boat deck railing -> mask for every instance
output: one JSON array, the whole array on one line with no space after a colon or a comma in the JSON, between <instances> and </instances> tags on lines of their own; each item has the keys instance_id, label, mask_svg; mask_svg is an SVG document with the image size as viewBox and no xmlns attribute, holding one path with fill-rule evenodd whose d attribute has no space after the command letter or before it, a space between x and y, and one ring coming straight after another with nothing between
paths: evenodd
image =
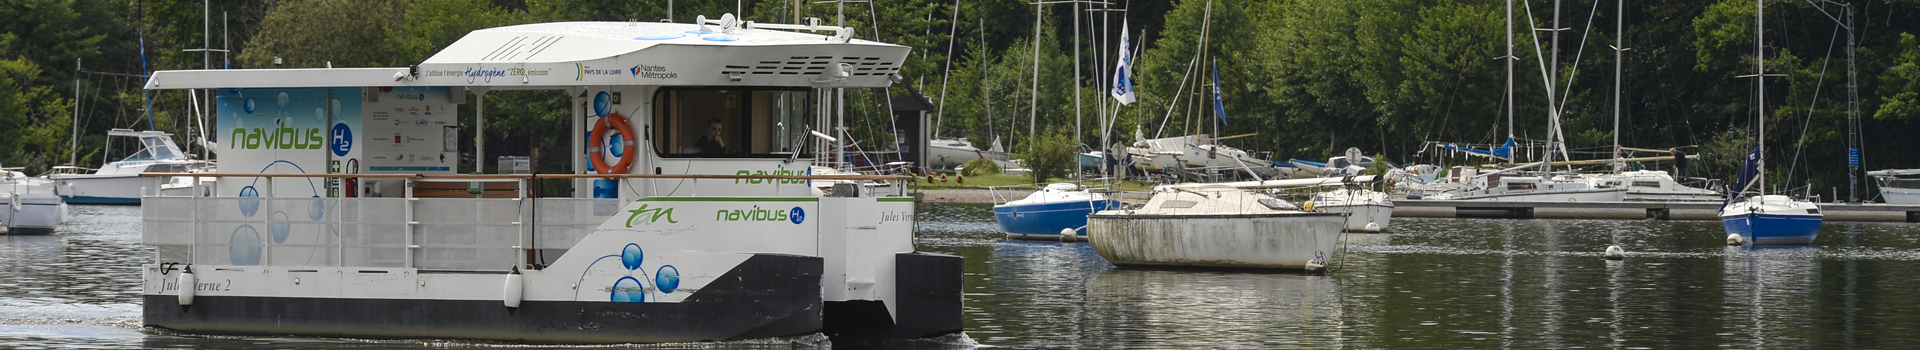
<instances>
[{"instance_id":1,"label":"boat deck railing","mask_svg":"<svg viewBox=\"0 0 1920 350\"><path fill-rule=\"evenodd\" d=\"M778 175L691 175L511 174L489 175L144 173L157 181L142 198L142 242L155 248L156 263L262 266L409 268L431 271L502 271L516 266L533 270L552 262L609 219L623 212L624 200L608 198L538 198L528 195L534 179L619 178L689 179L695 189L689 196L697 196L698 180L817 180L872 181L909 179L901 176L845 175L788 176ZM274 195L274 182L344 179L404 179L406 184L402 197L330 197L318 189L310 197ZM198 177L252 178L252 182L239 193L229 194L197 190L188 195L159 195L150 190L169 177Z\"/></svg>"}]
</instances>

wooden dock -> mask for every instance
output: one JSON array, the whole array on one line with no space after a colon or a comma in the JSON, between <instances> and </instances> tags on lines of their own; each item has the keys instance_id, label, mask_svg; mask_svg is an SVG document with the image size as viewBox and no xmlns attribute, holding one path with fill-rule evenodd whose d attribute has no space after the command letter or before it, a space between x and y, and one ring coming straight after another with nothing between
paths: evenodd
<instances>
[{"instance_id":1,"label":"wooden dock","mask_svg":"<svg viewBox=\"0 0 1920 350\"><path fill-rule=\"evenodd\" d=\"M1605 219L1718 220L1719 203L1653 202L1505 202L1483 201L1417 200L1395 199L1394 217L1458 218L1572 219ZM1920 222L1920 205L1821 203L1820 207L1826 221L1877 222Z\"/></svg>"}]
</instances>

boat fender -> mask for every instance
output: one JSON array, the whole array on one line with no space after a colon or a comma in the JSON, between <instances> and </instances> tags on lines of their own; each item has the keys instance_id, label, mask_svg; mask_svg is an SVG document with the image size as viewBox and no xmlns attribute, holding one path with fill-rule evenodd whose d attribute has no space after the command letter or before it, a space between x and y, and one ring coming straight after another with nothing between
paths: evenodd
<instances>
[{"instance_id":1,"label":"boat fender","mask_svg":"<svg viewBox=\"0 0 1920 350\"><path fill-rule=\"evenodd\" d=\"M1623 260L1625 256L1624 250L1617 245L1609 245L1605 250L1605 258L1609 260Z\"/></svg>"},{"instance_id":2,"label":"boat fender","mask_svg":"<svg viewBox=\"0 0 1920 350\"><path fill-rule=\"evenodd\" d=\"M1744 245L1744 237L1736 233L1730 233L1727 237L1727 245L1731 246Z\"/></svg>"},{"instance_id":3,"label":"boat fender","mask_svg":"<svg viewBox=\"0 0 1920 350\"><path fill-rule=\"evenodd\" d=\"M188 307L193 305L197 287L197 280L191 268L189 264L177 278L177 284L180 288L177 296L179 305L182 306L183 312Z\"/></svg>"},{"instance_id":4,"label":"boat fender","mask_svg":"<svg viewBox=\"0 0 1920 350\"><path fill-rule=\"evenodd\" d=\"M1069 243L1074 242L1077 238L1077 230L1074 228L1063 228L1059 234L1059 240L1063 243Z\"/></svg>"},{"instance_id":5,"label":"boat fender","mask_svg":"<svg viewBox=\"0 0 1920 350\"><path fill-rule=\"evenodd\" d=\"M1383 230L1378 223L1374 222L1368 222L1364 227L1367 232L1380 232Z\"/></svg>"},{"instance_id":6,"label":"boat fender","mask_svg":"<svg viewBox=\"0 0 1920 350\"><path fill-rule=\"evenodd\" d=\"M1305 264L1304 269L1309 273L1320 273L1324 271L1325 267L1325 259L1320 251L1316 251L1314 259L1310 260Z\"/></svg>"},{"instance_id":7,"label":"boat fender","mask_svg":"<svg viewBox=\"0 0 1920 350\"><path fill-rule=\"evenodd\" d=\"M504 306L510 309L517 309L521 304L523 293L523 276L516 265L506 276L504 285L503 298Z\"/></svg>"},{"instance_id":8,"label":"boat fender","mask_svg":"<svg viewBox=\"0 0 1920 350\"><path fill-rule=\"evenodd\" d=\"M635 158L640 157L635 153L636 143L636 135L625 117L617 113L611 113L599 119L589 135L589 139L595 146L587 148L588 158L596 171L601 174L623 174L627 173ZM620 160L616 163L610 166L607 162L599 146L604 143L599 141L608 136L609 127L623 135L623 143L618 146L622 149Z\"/></svg>"},{"instance_id":9,"label":"boat fender","mask_svg":"<svg viewBox=\"0 0 1920 350\"><path fill-rule=\"evenodd\" d=\"M1301 207L1303 211L1311 212L1315 211L1316 207L1314 201L1304 201Z\"/></svg>"}]
</instances>

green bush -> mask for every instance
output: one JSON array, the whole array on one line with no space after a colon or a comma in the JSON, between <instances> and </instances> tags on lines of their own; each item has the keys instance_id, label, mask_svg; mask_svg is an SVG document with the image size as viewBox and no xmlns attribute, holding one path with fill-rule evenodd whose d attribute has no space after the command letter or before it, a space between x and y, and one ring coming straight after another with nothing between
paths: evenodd
<instances>
[{"instance_id":1,"label":"green bush","mask_svg":"<svg viewBox=\"0 0 1920 350\"><path fill-rule=\"evenodd\" d=\"M1029 174L1036 184L1044 183L1051 178L1063 178L1075 169L1077 148L1070 137L1070 130L1063 127L1030 137L1027 148L1016 153L1015 156L1023 162L1029 170Z\"/></svg>"},{"instance_id":2,"label":"green bush","mask_svg":"<svg viewBox=\"0 0 1920 350\"><path fill-rule=\"evenodd\" d=\"M978 176L999 174L1003 172L998 163L986 158L976 158L963 164L963 168L962 175L969 176Z\"/></svg>"}]
</instances>

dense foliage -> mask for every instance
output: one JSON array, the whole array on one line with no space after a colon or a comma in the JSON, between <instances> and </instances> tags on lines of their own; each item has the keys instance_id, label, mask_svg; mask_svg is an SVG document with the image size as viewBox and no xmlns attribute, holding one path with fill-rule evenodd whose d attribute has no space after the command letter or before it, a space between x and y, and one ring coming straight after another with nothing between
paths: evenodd
<instances>
[{"instance_id":1,"label":"dense foliage","mask_svg":"<svg viewBox=\"0 0 1920 350\"><path fill-rule=\"evenodd\" d=\"M1857 46L1852 63L1866 170L1920 167L1920 148L1902 147L1903 135L1919 132L1920 100L1920 2L1905 0L1852 3L1772 1L1764 5L1768 73L1766 106L1755 105L1754 72L1754 2L1726 0L1629 2L1621 14L1610 1L1525 1L1513 3L1513 114L1507 114L1507 2L1490 0L1386 1L1286 0L1134 1L1126 12L1083 12L1070 3L1039 5L1016 1L889 0L844 4L844 22L861 38L914 47L896 88L848 92L853 139L880 140L888 122L887 94L920 93L936 104L937 133L987 144L997 137L1025 150L1036 132L1080 124L1082 145L1126 143L1134 136L1260 134L1226 143L1279 158L1319 159L1353 146L1402 162L1461 162L1429 146L1429 142L1498 143L1510 135L1525 140L1545 140L1549 125L1548 76L1554 74L1564 136L1575 157L1605 157L1615 137L1629 147L1688 149L1705 154L1693 175L1729 178L1764 109L1771 183L1819 192L1847 185L1848 98L1847 32L1835 20L1849 19ZM398 66L419 62L472 29L547 21L689 21L737 11L745 20L786 23L803 16L837 23L842 4L780 0L706 1L636 0L282 0L215 2L164 0L0 0L0 89L0 162L37 171L75 156L81 165L100 164L106 128L153 128L183 134L193 109L186 91L157 91L148 108L140 79L121 75L78 73L71 69L78 58L86 71L137 75L160 69L265 68L278 56L290 67ZM530 148L559 148L560 141L534 138L563 131L566 97L548 91L504 91L488 94L489 154L527 153ZM1115 109L1105 90L1123 20L1138 51L1135 79L1141 102ZM1210 72L1217 67L1226 114L1221 124L1212 113ZM1617 134L1614 109L1615 63L1624 68ZM77 104L81 137L77 154L67 146ZM184 50L208 47L232 49L231 57ZM1610 46L1629 48L1618 63ZM1625 35L1612 34L1623 18ZM1557 26L1561 32L1530 30Z\"/></svg>"}]
</instances>

